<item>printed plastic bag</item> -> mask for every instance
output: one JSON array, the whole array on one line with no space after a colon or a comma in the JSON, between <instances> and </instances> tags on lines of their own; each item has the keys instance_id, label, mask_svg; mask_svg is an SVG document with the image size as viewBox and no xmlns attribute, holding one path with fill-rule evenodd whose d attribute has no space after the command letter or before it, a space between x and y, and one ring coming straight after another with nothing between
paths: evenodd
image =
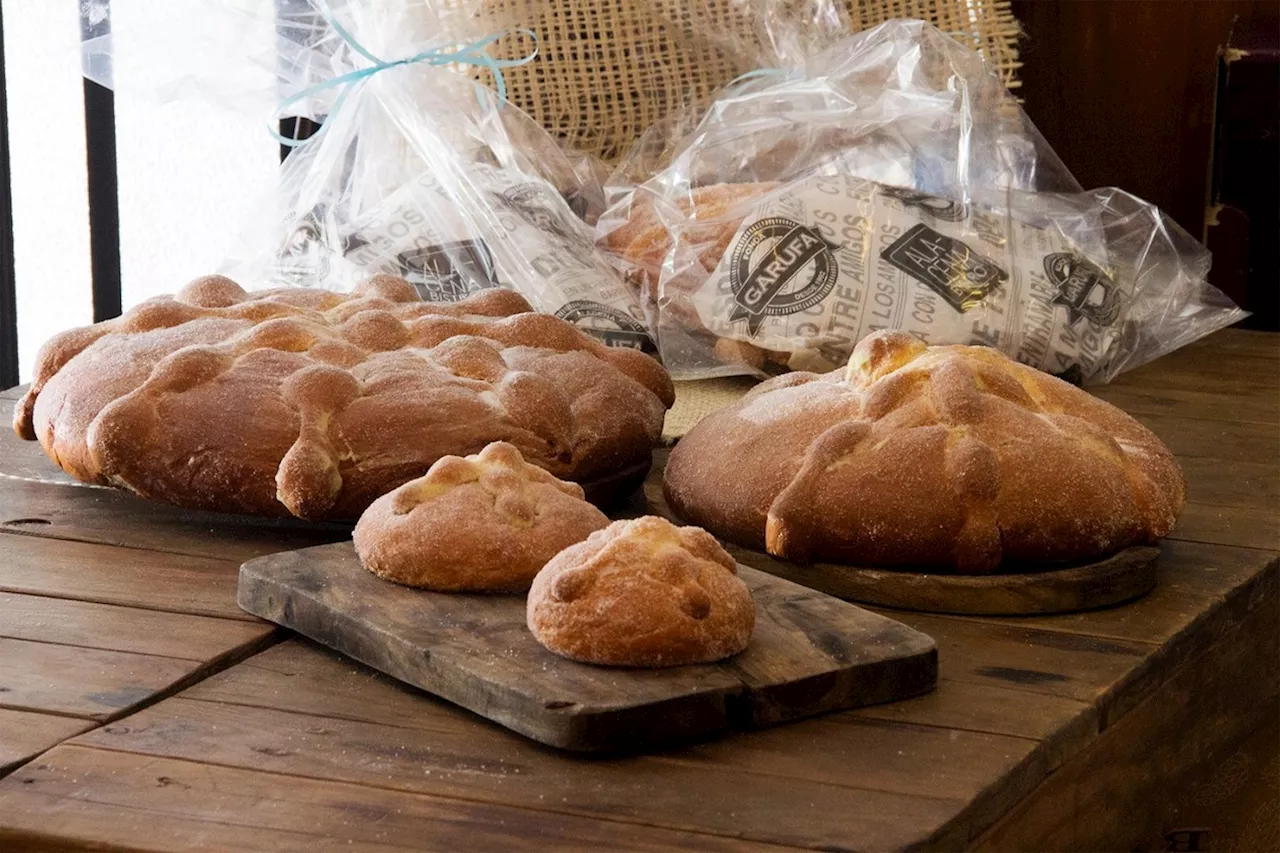
<instances>
[{"instance_id":1,"label":"printed plastic bag","mask_svg":"<svg viewBox=\"0 0 1280 853\"><path fill-rule=\"evenodd\" d=\"M995 75L977 55L923 21L893 21L846 39L801 64L731 85L679 144L667 148L641 143L613 183L636 174L638 161L661 169L637 188L623 190L596 226L601 241L655 317L661 355L676 378L769 373L784 369L827 371L843 366L860 337L884 327L908 330L931 344L988 344L1043 370L1085 381L1104 381L1245 316L1207 282L1208 252L1153 206L1117 189L1083 192Z\"/></svg>"},{"instance_id":2,"label":"printed plastic bag","mask_svg":"<svg viewBox=\"0 0 1280 853\"><path fill-rule=\"evenodd\" d=\"M153 93L163 99L189 94L262 107L261 76L219 72L249 64L272 69L270 95L279 116L303 116L321 121L321 133L295 148L281 168L278 185L267 189L261 209L219 270L252 290L287 285L347 290L376 273L407 277L426 300L453 301L490 286L518 290L539 311L558 315L613 344L653 350L639 303L597 248L590 224L604 207L599 167L591 158L563 150L539 125L502 98L502 70L525 60L494 58L488 51L500 36L522 38L531 58L537 45L533 33L480 32L473 3L450 0L284 0L276 4L242 0L197 0L220 10L218 32L194 33L160 72L169 78ZM110 83L110 68L133 59L115 54L109 37L84 44L85 66ZM236 42L236 34L258 32L268 20L276 36L265 52L260 38ZM263 134L271 127L271 114L262 110ZM478 84L480 78L493 80L493 89Z\"/></svg>"},{"instance_id":3,"label":"printed plastic bag","mask_svg":"<svg viewBox=\"0 0 1280 853\"><path fill-rule=\"evenodd\" d=\"M328 79L355 78L339 87L319 135L295 149L284 165L274 207L250 232L243 248L225 267L232 279L274 284L318 285L345 291L374 273L393 273L409 279L427 301L455 301L483 288L502 286L521 292L536 309L576 323L613 344L652 349L638 301L595 248L592 229L579 216L600 208L600 187L541 128L494 93L444 65L494 67L483 52L484 39L474 48L457 48L435 36L426 2L352 2L319 6L341 42L329 44ZM311 43L304 49L310 58L317 48Z\"/></svg>"}]
</instances>

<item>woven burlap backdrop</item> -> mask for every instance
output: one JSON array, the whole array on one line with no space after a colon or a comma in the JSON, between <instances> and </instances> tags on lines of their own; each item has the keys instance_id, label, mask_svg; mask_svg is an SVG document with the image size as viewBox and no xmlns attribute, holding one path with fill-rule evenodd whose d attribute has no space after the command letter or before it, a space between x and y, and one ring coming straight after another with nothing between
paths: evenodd
<instances>
[{"instance_id":1,"label":"woven burlap backdrop","mask_svg":"<svg viewBox=\"0 0 1280 853\"><path fill-rule=\"evenodd\" d=\"M481 0L482 25L492 31L520 25L539 34L539 57L530 64L505 71L510 99L565 144L612 162L622 156L645 129L683 106L699 102L738 75L757 66L768 50L762 46L759 0ZM896 17L927 20L984 55L1011 87L1016 86L1018 24L1012 14L1009 0L847 0L847 14L852 31L860 31ZM524 56L530 43L516 36L499 42L494 54L505 57Z\"/></svg>"}]
</instances>

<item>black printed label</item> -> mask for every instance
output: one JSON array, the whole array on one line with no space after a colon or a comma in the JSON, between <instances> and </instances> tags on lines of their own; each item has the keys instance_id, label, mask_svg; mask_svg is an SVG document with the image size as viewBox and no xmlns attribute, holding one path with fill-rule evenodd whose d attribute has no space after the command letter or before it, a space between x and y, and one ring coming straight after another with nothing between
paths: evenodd
<instances>
[{"instance_id":1,"label":"black printed label","mask_svg":"<svg viewBox=\"0 0 1280 853\"><path fill-rule=\"evenodd\" d=\"M963 221L968 215L967 205L957 201L925 194L912 189L890 186L882 186L881 194L896 199L905 207L911 207L927 213L936 219L951 222Z\"/></svg>"},{"instance_id":2,"label":"black printed label","mask_svg":"<svg viewBox=\"0 0 1280 853\"><path fill-rule=\"evenodd\" d=\"M441 244L410 250L398 255L398 261L404 272L404 277L414 285L422 299L429 302L446 302L457 301L481 290L498 286L492 255L483 240L477 239Z\"/></svg>"},{"instance_id":3,"label":"black printed label","mask_svg":"<svg viewBox=\"0 0 1280 853\"><path fill-rule=\"evenodd\" d=\"M832 251L839 245L827 242L816 229L781 217L773 217L756 221L741 234L732 252L729 276L735 306L729 318L731 323L747 319L748 333L754 336L758 333L766 316L780 316L804 311L824 299L834 287L839 274L838 263Z\"/></svg>"},{"instance_id":4,"label":"black printed label","mask_svg":"<svg viewBox=\"0 0 1280 853\"><path fill-rule=\"evenodd\" d=\"M528 224L563 243L575 242L575 229L573 222L565 215L567 208L565 200L547 184L531 182L512 186L496 196L502 204L525 220Z\"/></svg>"},{"instance_id":5,"label":"black printed label","mask_svg":"<svg viewBox=\"0 0 1280 853\"><path fill-rule=\"evenodd\" d=\"M596 302L585 300L578 300L567 303L556 312L556 316L575 325L611 346L635 349L648 353L656 353L657 349L643 324L623 311Z\"/></svg>"},{"instance_id":6,"label":"black printed label","mask_svg":"<svg viewBox=\"0 0 1280 853\"><path fill-rule=\"evenodd\" d=\"M1051 302L1066 307L1069 324L1074 326L1083 318L1098 326L1110 326L1118 317L1120 309L1119 295L1114 282L1108 275L1090 261L1071 253L1064 252L1047 255L1044 260L1044 270L1049 279L1058 289Z\"/></svg>"},{"instance_id":7,"label":"black printed label","mask_svg":"<svg viewBox=\"0 0 1280 853\"><path fill-rule=\"evenodd\" d=\"M917 224L882 252L881 257L896 268L931 288L945 299L955 311L962 313L976 306L993 290L999 287L1008 280L1007 272L963 242L939 233L923 224Z\"/></svg>"}]
</instances>

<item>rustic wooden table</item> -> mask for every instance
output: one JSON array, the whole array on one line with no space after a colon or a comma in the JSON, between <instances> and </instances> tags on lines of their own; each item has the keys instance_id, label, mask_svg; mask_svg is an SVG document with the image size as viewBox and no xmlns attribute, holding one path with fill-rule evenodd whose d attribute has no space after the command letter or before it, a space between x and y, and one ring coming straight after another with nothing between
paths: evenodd
<instances>
[{"instance_id":1,"label":"rustic wooden table","mask_svg":"<svg viewBox=\"0 0 1280 853\"><path fill-rule=\"evenodd\" d=\"M1158 589L1132 605L1083 614L1029 618L988 618L889 613L937 638L941 681L932 695L639 757L583 759L560 754L243 615L233 603L238 564L251 556L343 538L343 529L226 519L147 503L115 491L68 485L32 443L0 441L0 568L0 850L495 850L518 849L878 850L906 847L1000 849L1280 849L1276 832L1280 654L1277 567L1280 544L1280 337L1229 329L1145 368L1098 392L1151 426L1178 454L1190 483L1190 504L1175 534L1163 545Z\"/></svg>"}]
</instances>

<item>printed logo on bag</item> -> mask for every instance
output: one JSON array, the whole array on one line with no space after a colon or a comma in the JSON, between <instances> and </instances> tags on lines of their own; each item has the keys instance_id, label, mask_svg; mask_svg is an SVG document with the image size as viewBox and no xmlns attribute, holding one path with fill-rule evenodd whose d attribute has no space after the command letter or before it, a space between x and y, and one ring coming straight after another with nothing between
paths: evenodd
<instances>
[{"instance_id":1,"label":"printed logo on bag","mask_svg":"<svg viewBox=\"0 0 1280 853\"><path fill-rule=\"evenodd\" d=\"M1048 255L1044 259L1045 274L1057 287L1058 291L1051 302L1066 307L1069 325L1074 326L1083 318L1098 326L1110 326L1118 317L1120 309L1119 293L1114 282L1105 272L1088 260L1071 253L1062 252Z\"/></svg>"},{"instance_id":2,"label":"printed logo on bag","mask_svg":"<svg viewBox=\"0 0 1280 853\"><path fill-rule=\"evenodd\" d=\"M322 207L300 219L285 239L277 253L280 274L297 284L304 285L327 277L331 266L329 254L325 249L320 221L323 213Z\"/></svg>"},{"instance_id":3,"label":"printed logo on bag","mask_svg":"<svg viewBox=\"0 0 1280 853\"><path fill-rule=\"evenodd\" d=\"M565 203L564 199L548 185L536 182L515 185L499 194L498 198L510 209L535 228L564 242L569 242L574 239L573 226L567 222L559 210Z\"/></svg>"},{"instance_id":4,"label":"printed logo on bag","mask_svg":"<svg viewBox=\"0 0 1280 853\"><path fill-rule=\"evenodd\" d=\"M623 311L590 300L576 300L563 305L556 313L557 317L575 325L611 346L635 349L651 354L657 352L655 344L646 331L644 325Z\"/></svg>"},{"instance_id":5,"label":"printed logo on bag","mask_svg":"<svg viewBox=\"0 0 1280 853\"><path fill-rule=\"evenodd\" d=\"M950 222L958 222L964 220L968 215L967 205L959 201L928 195L909 188L889 186L883 186L879 189L883 195L896 199L902 203L904 207L912 207L927 213L937 219Z\"/></svg>"},{"instance_id":6,"label":"printed logo on bag","mask_svg":"<svg viewBox=\"0 0 1280 853\"><path fill-rule=\"evenodd\" d=\"M398 261L403 270L404 277L414 285L422 299L429 302L449 302L461 300L473 293L499 285L491 253L484 241L477 239L435 245L406 251L398 256Z\"/></svg>"},{"instance_id":7,"label":"printed logo on bag","mask_svg":"<svg viewBox=\"0 0 1280 853\"><path fill-rule=\"evenodd\" d=\"M881 257L890 264L931 288L940 295L958 312L962 313L980 304L990 292L1002 286L1008 279L1008 273L961 241L939 233L923 224L917 224L882 252Z\"/></svg>"},{"instance_id":8,"label":"printed logo on bag","mask_svg":"<svg viewBox=\"0 0 1280 853\"><path fill-rule=\"evenodd\" d=\"M766 316L780 316L801 312L822 301L833 290L839 274L838 262L833 252L839 245L827 242L816 229L782 217L771 217L754 222L742 233L732 251L729 275L735 306L729 318L730 323L746 319L750 335L758 334Z\"/></svg>"}]
</instances>

